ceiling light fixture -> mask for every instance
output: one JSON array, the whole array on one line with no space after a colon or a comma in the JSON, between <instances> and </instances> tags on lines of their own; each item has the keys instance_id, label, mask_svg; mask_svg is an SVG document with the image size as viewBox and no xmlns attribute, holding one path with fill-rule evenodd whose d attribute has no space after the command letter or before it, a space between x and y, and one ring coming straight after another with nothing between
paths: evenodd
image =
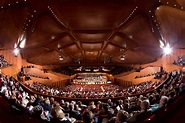
<instances>
[{"instance_id":1,"label":"ceiling light fixture","mask_svg":"<svg viewBox=\"0 0 185 123\"><path fill-rule=\"evenodd\" d=\"M64 59L63 56L59 56L59 60L62 61Z\"/></svg>"},{"instance_id":2,"label":"ceiling light fixture","mask_svg":"<svg viewBox=\"0 0 185 123\"><path fill-rule=\"evenodd\" d=\"M165 43L163 42L165 41L159 40L160 44L160 48L164 48Z\"/></svg>"},{"instance_id":3,"label":"ceiling light fixture","mask_svg":"<svg viewBox=\"0 0 185 123\"><path fill-rule=\"evenodd\" d=\"M13 52L15 57L17 57L19 53L19 49L17 48L15 48Z\"/></svg>"},{"instance_id":4,"label":"ceiling light fixture","mask_svg":"<svg viewBox=\"0 0 185 123\"><path fill-rule=\"evenodd\" d=\"M26 43L26 36L24 32L18 39L17 44L17 46L15 47L14 45L14 49L15 48L17 48L17 47L22 49L23 48L25 47Z\"/></svg>"},{"instance_id":5,"label":"ceiling light fixture","mask_svg":"<svg viewBox=\"0 0 185 123\"><path fill-rule=\"evenodd\" d=\"M125 60L125 56L121 56L120 60L123 61Z\"/></svg>"},{"instance_id":6,"label":"ceiling light fixture","mask_svg":"<svg viewBox=\"0 0 185 123\"><path fill-rule=\"evenodd\" d=\"M164 53L164 54L169 55L172 53L172 48L168 43L166 46L162 48Z\"/></svg>"},{"instance_id":7,"label":"ceiling light fixture","mask_svg":"<svg viewBox=\"0 0 185 123\"><path fill-rule=\"evenodd\" d=\"M20 43L19 47L20 45L20 48L24 48L26 44L26 39L24 38Z\"/></svg>"},{"instance_id":8,"label":"ceiling light fixture","mask_svg":"<svg viewBox=\"0 0 185 123\"><path fill-rule=\"evenodd\" d=\"M122 49L121 47L120 52L124 51L123 47Z\"/></svg>"}]
</instances>

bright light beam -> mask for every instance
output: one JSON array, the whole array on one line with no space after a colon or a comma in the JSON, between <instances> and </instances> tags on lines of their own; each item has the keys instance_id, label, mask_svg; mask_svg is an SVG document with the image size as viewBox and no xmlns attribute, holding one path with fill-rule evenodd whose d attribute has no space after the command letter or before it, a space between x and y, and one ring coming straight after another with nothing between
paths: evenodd
<instances>
[{"instance_id":1,"label":"bright light beam","mask_svg":"<svg viewBox=\"0 0 185 123\"><path fill-rule=\"evenodd\" d=\"M168 43L163 49L164 54L169 55L172 53L172 49Z\"/></svg>"},{"instance_id":2,"label":"bright light beam","mask_svg":"<svg viewBox=\"0 0 185 123\"><path fill-rule=\"evenodd\" d=\"M19 50L18 48L15 48L14 51L13 51L15 56L18 56Z\"/></svg>"}]
</instances>

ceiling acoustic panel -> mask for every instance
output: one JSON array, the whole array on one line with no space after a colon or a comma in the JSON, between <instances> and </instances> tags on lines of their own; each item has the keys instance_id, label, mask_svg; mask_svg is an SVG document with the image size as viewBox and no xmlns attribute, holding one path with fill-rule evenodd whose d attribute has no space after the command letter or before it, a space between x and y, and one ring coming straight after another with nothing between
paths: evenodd
<instances>
[{"instance_id":1,"label":"ceiling acoustic panel","mask_svg":"<svg viewBox=\"0 0 185 123\"><path fill-rule=\"evenodd\" d=\"M41 65L48 65L49 64L54 65L58 65L60 63L66 63L66 60L68 62L71 60L67 57L64 57L63 60L59 60L59 58L60 54L56 51L51 51L53 52L47 52L46 54L46 52L42 54L40 54L33 58L33 57L28 59L27 61L31 63L39 63ZM47 59L48 60L43 60L43 59ZM49 56L49 60L48 58Z\"/></svg>"},{"instance_id":2,"label":"ceiling acoustic panel","mask_svg":"<svg viewBox=\"0 0 185 123\"><path fill-rule=\"evenodd\" d=\"M176 0L179 5L183 7L185 7L185 1L183 0Z\"/></svg>"},{"instance_id":3,"label":"ceiling acoustic panel","mask_svg":"<svg viewBox=\"0 0 185 123\"><path fill-rule=\"evenodd\" d=\"M152 62L161 57L162 52L160 46L159 40L163 40L175 48L185 48L185 4L184 0L151 0L125 0L77 0L79 1L71 0L23 0L19 1L11 0L0 0L0 50L12 50L15 44L23 34L26 42L25 48L21 48L21 57L31 63L46 65L59 65L68 67L77 66L92 66L96 64L100 66L117 65L124 65L143 64ZM119 59L124 56L126 59ZM20 44L16 45L19 49ZM58 59L62 56L63 60Z\"/></svg>"},{"instance_id":4,"label":"ceiling acoustic panel","mask_svg":"<svg viewBox=\"0 0 185 123\"><path fill-rule=\"evenodd\" d=\"M83 50L88 51L100 51L103 45L102 43L81 43L81 46Z\"/></svg>"},{"instance_id":5,"label":"ceiling acoustic panel","mask_svg":"<svg viewBox=\"0 0 185 123\"><path fill-rule=\"evenodd\" d=\"M121 58L120 60L121 56L114 57L112 60L114 61L112 62L118 62L126 64L137 64L135 63L140 64L144 64L148 62L149 61L150 62L154 62L156 59L155 58L145 54L142 52L136 52L129 50L127 50L124 55L125 59L126 60L121 60Z\"/></svg>"},{"instance_id":6,"label":"ceiling acoustic panel","mask_svg":"<svg viewBox=\"0 0 185 123\"><path fill-rule=\"evenodd\" d=\"M60 35L55 38L57 39L50 40L52 41L44 46L51 49L61 50L59 49L61 49L71 45L74 43L74 39L67 33L61 33Z\"/></svg>"},{"instance_id":7,"label":"ceiling acoustic panel","mask_svg":"<svg viewBox=\"0 0 185 123\"><path fill-rule=\"evenodd\" d=\"M138 15L125 26L127 27L123 27L121 30L122 33L126 35L132 40L135 42L137 42L139 45L150 46L150 45L159 46L159 39L156 38L154 33L152 31L152 26L150 20L151 22L150 18L148 21L146 17L141 15Z\"/></svg>"},{"instance_id":8,"label":"ceiling acoustic panel","mask_svg":"<svg viewBox=\"0 0 185 123\"><path fill-rule=\"evenodd\" d=\"M102 42L106 40L107 40L108 36L109 38L110 32L104 31L106 32L101 32L95 31L95 33L91 32L93 33L89 33L87 30L86 34L84 31L84 33L74 32L73 34L78 41L85 42Z\"/></svg>"},{"instance_id":9,"label":"ceiling acoustic panel","mask_svg":"<svg viewBox=\"0 0 185 123\"><path fill-rule=\"evenodd\" d=\"M53 20L50 16L43 14L45 15L42 15L38 16L38 17L35 21L33 26L31 27L33 32L29 35L28 34L29 38L27 41L27 47L41 46L46 45L48 44L46 43L51 43L52 41L53 40L62 33L64 32L64 27L61 27L54 21Z\"/></svg>"},{"instance_id":10,"label":"ceiling acoustic panel","mask_svg":"<svg viewBox=\"0 0 185 123\"><path fill-rule=\"evenodd\" d=\"M79 53L80 52L81 52L78 46L76 45L78 44L75 44L71 45L60 50L63 50L61 51L70 56L72 56Z\"/></svg>"},{"instance_id":11,"label":"ceiling acoustic panel","mask_svg":"<svg viewBox=\"0 0 185 123\"><path fill-rule=\"evenodd\" d=\"M164 40L170 44L170 45L175 47L177 48L181 48L185 47L185 16L185 12L181 10L178 10L178 9L166 6L161 6L156 10L156 14L158 19L159 20L162 33Z\"/></svg>"},{"instance_id":12,"label":"ceiling acoustic panel","mask_svg":"<svg viewBox=\"0 0 185 123\"><path fill-rule=\"evenodd\" d=\"M92 64L93 65L97 65L98 59L96 58L87 58L86 61L87 62Z\"/></svg>"},{"instance_id":13,"label":"ceiling acoustic panel","mask_svg":"<svg viewBox=\"0 0 185 123\"><path fill-rule=\"evenodd\" d=\"M98 56L98 52L85 52L85 53L87 59L90 58L97 58Z\"/></svg>"},{"instance_id":14,"label":"ceiling acoustic panel","mask_svg":"<svg viewBox=\"0 0 185 123\"><path fill-rule=\"evenodd\" d=\"M34 48L30 49L32 48L26 49L24 49L21 53L23 59L27 59L38 56L38 55L47 53L52 51L52 50L45 48L37 47L39 48Z\"/></svg>"},{"instance_id":15,"label":"ceiling acoustic panel","mask_svg":"<svg viewBox=\"0 0 185 123\"><path fill-rule=\"evenodd\" d=\"M3 45L3 49L13 49L14 45L14 43L16 43L19 37L22 33L23 32L22 29L28 10L28 7L20 6L13 6L11 7L7 7L4 9L1 8L0 11L0 43L2 47ZM1 7L3 7L2 5ZM18 15L20 16L17 16Z\"/></svg>"},{"instance_id":16,"label":"ceiling acoustic panel","mask_svg":"<svg viewBox=\"0 0 185 123\"><path fill-rule=\"evenodd\" d=\"M105 63L109 63L111 58L109 57L111 56L105 53L101 53L99 60L101 64L102 62L104 64Z\"/></svg>"},{"instance_id":17,"label":"ceiling acoustic panel","mask_svg":"<svg viewBox=\"0 0 185 123\"><path fill-rule=\"evenodd\" d=\"M138 47L139 45L137 42L131 39L122 33L116 33L112 39L111 42L112 43L117 46L124 49L129 48L127 49L132 49Z\"/></svg>"},{"instance_id":18,"label":"ceiling acoustic panel","mask_svg":"<svg viewBox=\"0 0 185 123\"><path fill-rule=\"evenodd\" d=\"M53 5L55 9L56 15L59 19L63 21L66 26L74 30L110 30L117 26L118 25L124 20L127 18L134 8L135 6L132 0L126 0L122 1L120 0L116 1L112 0L106 1L107 0L97 1L92 0L88 1L83 0L77 1L64 1L56 0L60 3L59 5L56 1Z\"/></svg>"},{"instance_id":19,"label":"ceiling acoustic panel","mask_svg":"<svg viewBox=\"0 0 185 123\"><path fill-rule=\"evenodd\" d=\"M121 48L118 47L109 43L108 43L103 50L103 52L110 55L110 56L113 55L117 54L117 53L121 52Z\"/></svg>"}]
</instances>

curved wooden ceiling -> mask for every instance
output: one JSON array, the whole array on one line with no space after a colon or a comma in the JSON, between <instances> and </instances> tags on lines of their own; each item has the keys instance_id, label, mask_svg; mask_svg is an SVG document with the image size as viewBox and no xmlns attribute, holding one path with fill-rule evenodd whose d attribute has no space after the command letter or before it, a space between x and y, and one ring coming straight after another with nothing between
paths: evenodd
<instances>
[{"instance_id":1,"label":"curved wooden ceiling","mask_svg":"<svg viewBox=\"0 0 185 123\"><path fill-rule=\"evenodd\" d=\"M159 40L169 44L176 48L185 48L185 4L184 0L105 0L43 0L0 0L0 43L1 49L13 49L15 43L20 44L22 40L26 39L26 46L21 49L21 57L31 63L43 65L59 65L63 66L82 65L107 65L142 64L156 61L162 54ZM23 34L23 39L18 41L18 40ZM61 55L64 60L58 60ZM124 56L125 60L119 59Z\"/></svg>"}]
</instances>

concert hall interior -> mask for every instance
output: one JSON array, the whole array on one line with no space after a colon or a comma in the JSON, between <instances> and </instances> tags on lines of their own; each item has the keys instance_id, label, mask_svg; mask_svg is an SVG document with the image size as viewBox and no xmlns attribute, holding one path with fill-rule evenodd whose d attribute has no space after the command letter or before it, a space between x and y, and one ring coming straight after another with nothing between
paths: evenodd
<instances>
[{"instance_id":1,"label":"concert hall interior","mask_svg":"<svg viewBox=\"0 0 185 123\"><path fill-rule=\"evenodd\" d=\"M185 119L183 115L185 111L185 44L185 0L0 0L0 123L102 123L184 123Z\"/></svg>"}]
</instances>

